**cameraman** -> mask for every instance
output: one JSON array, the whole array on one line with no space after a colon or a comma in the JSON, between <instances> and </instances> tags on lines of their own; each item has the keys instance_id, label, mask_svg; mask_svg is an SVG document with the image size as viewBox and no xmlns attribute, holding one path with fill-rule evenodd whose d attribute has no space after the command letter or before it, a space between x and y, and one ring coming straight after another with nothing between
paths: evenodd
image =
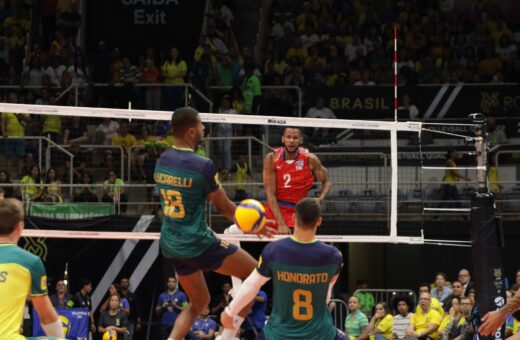
<instances>
[{"instance_id":1,"label":"cameraman","mask_svg":"<svg viewBox=\"0 0 520 340\"><path fill-rule=\"evenodd\" d=\"M177 289L177 281L176 276L170 275L167 280L167 290L160 294L155 310L157 316L161 316L161 339L166 340L169 338L170 333L179 314L188 304L187 298L185 294Z\"/></svg>"}]
</instances>

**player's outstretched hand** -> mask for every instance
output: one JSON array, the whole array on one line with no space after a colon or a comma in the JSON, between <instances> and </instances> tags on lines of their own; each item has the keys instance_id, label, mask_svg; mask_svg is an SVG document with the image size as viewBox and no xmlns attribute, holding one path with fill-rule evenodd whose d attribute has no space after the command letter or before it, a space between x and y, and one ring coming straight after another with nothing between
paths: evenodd
<instances>
[{"instance_id":1,"label":"player's outstretched hand","mask_svg":"<svg viewBox=\"0 0 520 340\"><path fill-rule=\"evenodd\" d=\"M231 317L225 310L221 312L221 313L220 319L222 326L228 329L233 329L233 317Z\"/></svg>"},{"instance_id":2,"label":"player's outstretched hand","mask_svg":"<svg viewBox=\"0 0 520 340\"><path fill-rule=\"evenodd\" d=\"M499 311L493 311L486 314L482 319L482 323L477 332L484 336L491 335L497 331L499 327L503 324L506 318L504 314Z\"/></svg>"},{"instance_id":3,"label":"player's outstretched hand","mask_svg":"<svg viewBox=\"0 0 520 340\"><path fill-rule=\"evenodd\" d=\"M278 223L278 229L277 233L281 235L289 235L291 234L291 230L290 229L287 225L288 224L282 223Z\"/></svg>"},{"instance_id":4,"label":"player's outstretched hand","mask_svg":"<svg viewBox=\"0 0 520 340\"><path fill-rule=\"evenodd\" d=\"M257 235L260 239L264 237L272 238L276 233L276 229L273 228L274 225L276 225L276 221L269 219L267 219L264 226L261 230L257 232Z\"/></svg>"}]
</instances>

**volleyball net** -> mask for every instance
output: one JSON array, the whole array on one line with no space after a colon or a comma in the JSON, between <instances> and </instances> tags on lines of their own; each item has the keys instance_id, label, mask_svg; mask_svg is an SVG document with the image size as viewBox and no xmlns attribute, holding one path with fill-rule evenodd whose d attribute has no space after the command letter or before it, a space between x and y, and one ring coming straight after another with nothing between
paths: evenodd
<instances>
[{"instance_id":1,"label":"volleyball net","mask_svg":"<svg viewBox=\"0 0 520 340\"><path fill-rule=\"evenodd\" d=\"M437 125L409 122L321 119L215 113L200 113L207 133L197 152L212 159L217 166L222 184L231 199L237 202L250 197L265 202L266 198L262 176L264 156L281 145L282 129L288 126L300 127L303 134L304 146L317 155L328 171L331 190L322 205L324 224L319 230L321 240L333 242L403 243L422 244L427 240L422 229L423 219L469 211L464 202L443 202L439 189L443 183L446 148L423 152L422 145L426 134L439 134L453 139L463 155L460 170L473 179L473 186L467 184L467 194L476 190L476 170L486 168L475 166L474 146L465 144L476 137L471 133L478 124L459 124L467 129L467 134L448 133ZM25 123L26 136L2 138L5 148L17 140L25 140L24 173L13 174L15 193L19 192L26 205L28 215L45 218L57 217L70 222L102 214L148 215L158 213L160 200L153 181L153 170L159 155L173 144L170 125L172 112L122 109L14 104L0 103L0 112L16 113ZM116 226L106 230L90 230L86 227L73 230L41 230L29 225L24 235L35 237L128 239L158 239L158 230L123 232ZM207 203L207 222L224 239L244 241L261 241L255 235L221 234L231 223L218 213L215 207ZM41 168L41 184L21 180L24 175L30 175L31 165ZM16 155L4 154L9 173L16 173ZM319 196L322 185L316 181L309 192L309 196ZM49 169L55 169L58 184L46 175ZM31 196L43 189L46 193L34 201ZM79 210L77 214L67 215L66 208Z\"/></svg>"}]
</instances>

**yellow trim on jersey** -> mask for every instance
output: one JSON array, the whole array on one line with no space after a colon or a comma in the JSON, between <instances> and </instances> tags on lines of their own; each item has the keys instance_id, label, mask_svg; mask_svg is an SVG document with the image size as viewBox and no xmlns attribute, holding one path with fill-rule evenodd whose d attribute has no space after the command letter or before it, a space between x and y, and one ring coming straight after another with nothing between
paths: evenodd
<instances>
[{"instance_id":1,"label":"yellow trim on jersey","mask_svg":"<svg viewBox=\"0 0 520 340\"><path fill-rule=\"evenodd\" d=\"M170 147L180 150L190 151L194 152L194 150L190 148L188 148L178 147L174 145L173 145Z\"/></svg>"},{"instance_id":2,"label":"yellow trim on jersey","mask_svg":"<svg viewBox=\"0 0 520 340\"><path fill-rule=\"evenodd\" d=\"M0 246L18 246L14 243L0 243Z\"/></svg>"},{"instance_id":3,"label":"yellow trim on jersey","mask_svg":"<svg viewBox=\"0 0 520 340\"><path fill-rule=\"evenodd\" d=\"M293 236L289 237L295 242L297 243L304 244L309 244L314 243L318 241L318 239L314 238L316 239L306 242L298 240Z\"/></svg>"}]
</instances>

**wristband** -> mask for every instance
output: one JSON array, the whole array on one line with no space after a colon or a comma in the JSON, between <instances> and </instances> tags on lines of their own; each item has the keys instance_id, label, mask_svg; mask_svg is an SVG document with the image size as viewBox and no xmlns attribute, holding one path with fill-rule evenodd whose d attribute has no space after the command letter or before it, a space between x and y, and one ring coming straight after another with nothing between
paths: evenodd
<instances>
[{"instance_id":1,"label":"wristband","mask_svg":"<svg viewBox=\"0 0 520 340\"><path fill-rule=\"evenodd\" d=\"M42 327L45 332L46 336L51 336L59 338L64 338L64 335L62 325L60 320L59 319L54 322L47 324L42 324Z\"/></svg>"},{"instance_id":2,"label":"wristband","mask_svg":"<svg viewBox=\"0 0 520 340\"><path fill-rule=\"evenodd\" d=\"M226 306L224 310L228 316L232 317L233 319L234 315L232 315L232 312L230 306L228 306L230 305Z\"/></svg>"}]
</instances>

